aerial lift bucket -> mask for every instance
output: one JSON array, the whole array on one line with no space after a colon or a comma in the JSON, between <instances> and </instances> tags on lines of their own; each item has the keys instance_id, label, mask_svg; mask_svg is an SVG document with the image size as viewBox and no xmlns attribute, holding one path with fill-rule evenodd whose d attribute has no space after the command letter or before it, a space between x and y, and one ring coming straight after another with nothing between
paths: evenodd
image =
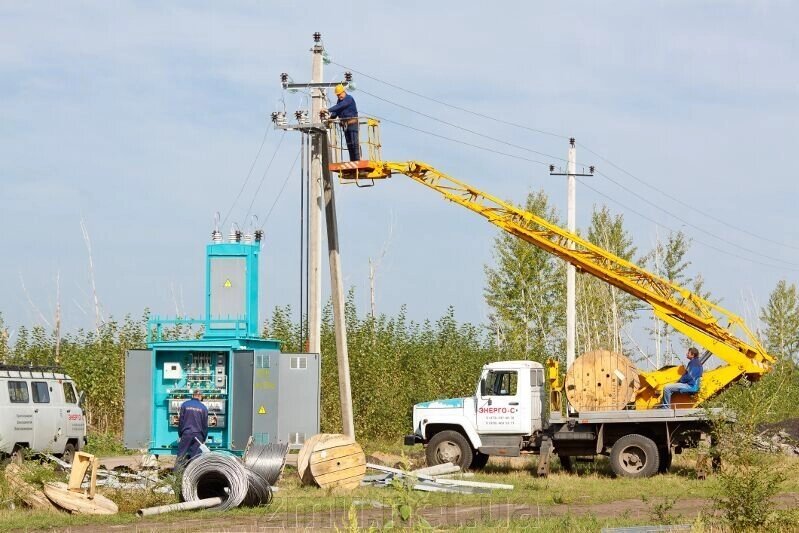
<instances>
[{"instance_id":1,"label":"aerial lift bucket","mask_svg":"<svg viewBox=\"0 0 799 533\"><path fill-rule=\"evenodd\" d=\"M339 120L331 121L331 128L328 136L329 140L330 161L329 170L338 173L340 184L355 184L359 187L370 187L375 184L375 180L388 178L391 174L382 165L379 120L362 115L358 119L359 133L359 143L361 159L357 161L348 161L348 151Z\"/></svg>"}]
</instances>

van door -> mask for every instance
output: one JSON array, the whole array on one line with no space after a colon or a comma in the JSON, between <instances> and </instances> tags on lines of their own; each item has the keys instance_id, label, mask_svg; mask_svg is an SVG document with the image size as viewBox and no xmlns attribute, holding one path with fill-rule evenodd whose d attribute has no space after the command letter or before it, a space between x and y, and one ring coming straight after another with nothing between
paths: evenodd
<instances>
[{"instance_id":1,"label":"van door","mask_svg":"<svg viewBox=\"0 0 799 533\"><path fill-rule=\"evenodd\" d=\"M85 422L83 418L82 409L79 407L77 394L72 383L68 381L63 381L62 387L64 402L64 419L62 422L65 429L66 439L77 439L79 448L82 444L83 437L85 434Z\"/></svg>"},{"instance_id":2,"label":"van door","mask_svg":"<svg viewBox=\"0 0 799 533\"><path fill-rule=\"evenodd\" d=\"M8 399L8 417L3 416L2 430L4 434L0 436L0 450L6 453L12 453L15 443L25 443L29 446L34 446L34 414L30 399L28 382L24 380L7 380L4 389L0 394L7 395Z\"/></svg>"},{"instance_id":3,"label":"van door","mask_svg":"<svg viewBox=\"0 0 799 533\"><path fill-rule=\"evenodd\" d=\"M52 381L32 379L31 384L31 397L33 401L33 407L35 424L33 448L37 451L55 453L59 454L63 452L66 441L65 431L60 422L59 408L52 400L60 400L60 390L53 394Z\"/></svg>"},{"instance_id":4,"label":"van door","mask_svg":"<svg viewBox=\"0 0 799 533\"><path fill-rule=\"evenodd\" d=\"M477 408L477 426L479 434L492 434L502 433L513 434L524 434L530 423L529 401L523 396L527 393L519 385L519 370L506 370L492 369L487 371L478 395Z\"/></svg>"}]
</instances>

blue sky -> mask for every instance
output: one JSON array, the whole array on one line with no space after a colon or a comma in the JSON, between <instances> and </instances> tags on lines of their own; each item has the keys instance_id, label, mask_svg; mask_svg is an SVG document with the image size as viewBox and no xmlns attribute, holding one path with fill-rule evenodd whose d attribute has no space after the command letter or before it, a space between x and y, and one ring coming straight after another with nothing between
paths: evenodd
<instances>
[{"instance_id":1,"label":"blue sky","mask_svg":"<svg viewBox=\"0 0 799 533\"><path fill-rule=\"evenodd\" d=\"M0 261L0 310L11 329L53 319L58 274L66 329L93 325L87 253L80 226L82 218L90 234L97 290L104 316L138 315L146 307L159 314L202 314L203 254L215 211L227 213L248 172L268 125L268 114L285 104L289 112L304 106L301 95L282 93L278 74L288 71L297 82L309 78L311 34L319 30L334 62L448 103L579 140L578 164L594 164L623 188L597 175L578 187L578 225L585 226L594 203L622 213L640 251L651 248L656 235L680 228L693 238L691 273L704 275L707 288L732 310L750 319L779 279L796 280L799 269L799 234L795 156L799 137L799 44L794 26L799 10L793 2L576 2L515 2L493 6L465 2L184 2L0 2L0 218L5 250ZM479 218L400 176L371 189L337 189L345 282L354 287L363 310L368 306L368 260L382 255L377 278L377 310L393 314L405 303L412 319L438 318L452 304L459 320L483 322L487 313L481 292L496 230ZM521 202L528 191L544 189L562 213L565 209L565 182L549 176L545 165L498 155L384 122L382 132L386 159L419 159L502 198ZM354 91L360 110L462 141L548 163L566 155L567 141L481 119L356 75L359 89L473 130L549 155L537 155L452 128ZM261 310L299 301L299 173L295 170L266 223ZM287 134L254 202L253 195L282 134L271 130L249 183L230 218L242 224L250 202L262 222L274 203L299 148L299 138ZM324 72L327 80L341 79L344 69L331 63ZM583 145L623 168L638 180L586 151Z\"/></svg>"}]
</instances>

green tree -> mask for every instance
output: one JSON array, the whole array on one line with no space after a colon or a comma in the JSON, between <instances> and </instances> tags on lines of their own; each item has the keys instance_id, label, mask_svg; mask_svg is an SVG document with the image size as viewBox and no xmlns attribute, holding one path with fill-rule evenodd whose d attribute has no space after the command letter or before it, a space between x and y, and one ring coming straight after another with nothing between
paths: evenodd
<instances>
[{"instance_id":1,"label":"green tree","mask_svg":"<svg viewBox=\"0 0 799 533\"><path fill-rule=\"evenodd\" d=\"M635 317L636 311L642 306L637 299L611 285L591 276L579 276L577 282L577 349L578 353L601 348L617 351L624 351L625 344L622 335L623 330ZM632 238L624 227L623 215L613 215L606 206L594 207L590 225L586 236L587 240L625 260L634 262L637 249L633 244Z\"/></svg>"},{"instance_id":2,"label":"green tree","mask_svg":"<svg viewBox=\"0 0 799 533\"><path fill-rule=\"evenodd\" d=\"M799 297L795 284L789 284L784 280L780 280L775 288L771 293L767 304L762 308L760 318L765 325L764 333L766 346L769 352L786 359L794 359L799 351Z\"/></svg>"},{"instance_id":3,"label":"green tree","mask_svg":"<svg viewBox=\"0 0 799 533\"><path fill-rule=\"evenodd\" d=\"M485 298L491 309L490 319L490 329L497 345L518 359L530 359L542 361L551 354L564 354L565 302L565 265L547 252L506 232L502 232L495 240L494 247L495 266L485 266L486 279ZM549 205L547 195L542 191L528 194L524 209L554 223L559 224L556 210Z\"/></svg>"}]
</instances>

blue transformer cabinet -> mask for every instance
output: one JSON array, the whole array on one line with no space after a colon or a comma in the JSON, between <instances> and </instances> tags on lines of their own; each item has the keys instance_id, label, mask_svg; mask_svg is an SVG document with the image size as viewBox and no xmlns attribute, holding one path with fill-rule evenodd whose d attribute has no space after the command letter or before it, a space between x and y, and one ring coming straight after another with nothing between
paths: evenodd
<instances>
[{"instance_id":1,"label":"blue transformer cabinet","mask_svg":"<svg viewBox=\"0 0 799 533\"><path fill-rule=\"evenodd\" d=\"M215 240L206 248L206 314L204 319L151 319L148 323L147 350L131 350L126 354L124 432L125 446L132 449L145 449L154 454L176 454L178 442L178 415L181 404L192 396L192 391L200 390L209 413L208 447L242 454L251 436L255 443L283 442L298 447L308 437L319 432L320 386L320 354L285 354L280 352L280 340L258 337L258 260L260 249L260 236L240 242L240 234L223 244L220 233L214 232Z\"/></svg>"}]
</instances>

